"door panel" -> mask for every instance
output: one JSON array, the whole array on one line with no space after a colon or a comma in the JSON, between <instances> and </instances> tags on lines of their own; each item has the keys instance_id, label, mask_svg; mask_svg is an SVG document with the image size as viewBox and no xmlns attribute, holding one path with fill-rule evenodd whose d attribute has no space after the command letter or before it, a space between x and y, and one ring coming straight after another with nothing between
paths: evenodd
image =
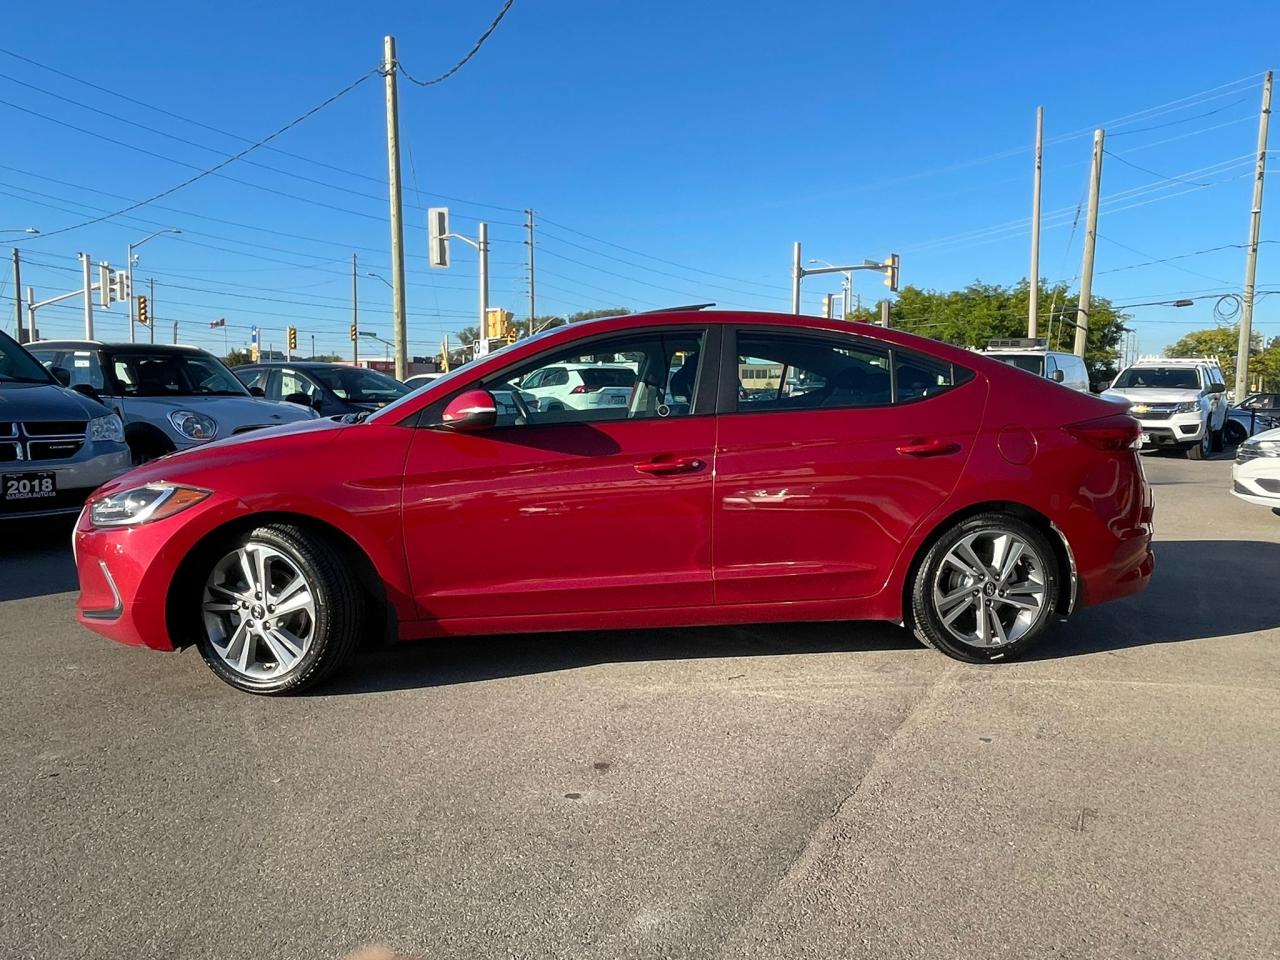
<instances>
[{"instance_id":1,"label":"door panel","mask_svg":"<svg viewBox=\"0 0 1280 960\"><path fill-rule=\"evenodd\" d=\"M434 619L704 605L712 604L710 528L715 420L714 416L518 426L465 435L442 429L419 429L406 462L403 511L406 549L415 592L424 617ZM674 469L647 473L650 464L679 462Z\"/></svg>"},{"instance_id":2,"label":"door panel","mask_svg":"<svg viewBox=\"0 0 1280 960\"><path fill-rule=\"evenodd\" d=\"M899 360L894 377L895 396L911 402L831 409L778 409L755 413L750 399L737 405L739 412L720 417L716 453L714 575L717 603L783 602L872 596L882 588L910 531L955 489L979 428L986 394L985 382L973 379L934 395L918 368Z\"/></svg>"}]
</instances>

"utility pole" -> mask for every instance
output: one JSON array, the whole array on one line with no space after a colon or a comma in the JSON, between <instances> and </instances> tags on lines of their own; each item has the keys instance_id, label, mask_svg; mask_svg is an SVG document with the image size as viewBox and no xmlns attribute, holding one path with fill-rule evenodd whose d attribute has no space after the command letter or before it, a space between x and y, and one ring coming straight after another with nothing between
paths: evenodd
<instances>
[{"instance_id":1,"label":"utility pole","mask_svg":"<svg viewBox=\"0 0 1280 960\"><path fill-rule=\"evenodd\" d=\"M1041 194L1043 151L1043 106L1038 106L1036 113L1036 137L1034 171L1032 225L1029 281L1028 338L1036 338L1038 333L1039 252L1041 216Z\"/></svg>"},{"instance_id":2,"label":"utility pole","mask_svg":"<svg viewBox=\"0 0 1280 960\"><path fill-rule=\"evenodd\" d=\"M358 365L358 346L359 336L358 311L357 255L353 253L352 260L352 328L353 334L352 339L353 365Z\"/></svg>"},{"instance_id":3,"label":"utility pole","mask_svg":"<svg viewBox=\"0 0 1280 960\"><path fill-rule=\"evenodd\" d=\"M529 231L529 238L524 242L529 244L529 336L534 335L534 317L538 315L534 298L534 210L525 210L525 214L530 221L524 225ZM14 256L17 256L17 251L14 251Z\"/></svg>"},{"instance_id":4,"label":"utility pole","mask_svg":"<svg viewBox=\"0 0 1280 960\"><path fill-rule=\"evenodd\" d=\"M315 346L315 336L313 333L310 337L311 343L311 348L310 359L314 360L316 355Z\"/></svg>"},{"instance_id":5,"label":"utility pole","mask_svg":"<svg viewBox=\"0 0 1280 960\"><path fill-rule=\"evenodd\" d=\"M480 339L484 347L482 353L486 355L489 351L487 323L487 319L489 304L489 276L488 269L489 247L487 223L481 222L478 226L479 292Z\"/></svg>"},{"instance_id":6,"label":"utility pole","mask_svg":"<svg viewBox=\"0 0 1280 960\"><path fill-rule=\"evenodd\" d=\"M1102 161L1104 138L1104 130L1096 129L1094 136L1088 212L1081 275L1073 354L1083 358L1085 355L1091 305L1091 288L1093 275Z\"/></svg>"},{"instance_id":7,"label":"utility pole","mask_svg":"<svg viewBox=\"0 0 1280 960\"><path fill-rule=\"evenodd\" d=\"M1259 243L1270 109L1272 90L1272 71L1267 71L1264 81L1259 126L1257 159L1251 212L1250 237L1248 245L1234 388L1234 399L1239 403L1248 392L1248 363L1251 344L1257 256Z\"/></svg>"},{"instance_id":8,"label":"utility pole","mask_svg":"<svg viewBox=\"0 0 1280 960\"><path fill-rule=\"evenodd\" d=\"M178 344L178 328L179 324L178 320L173 320L172 337L173 346ZM224 332L224 339L225 337L225 330Z\"/></svg>"},{"instance_id":9,"label":"utility pole","mask_svg":"<svg viewBox=\"0 0 1280 960\"><path fill-rule=\"evenodd\" d=\"M793 246L792 287L791 312L797 316L800 312L800 285L803 274L803 269L801 265L801 243L797 240Z\"/></svg>"},{"instance_id":10,"label":"utility pole","mask_svg":"<svg viewBox=\"0 0 1280 960\"><path fill-rule=\"evenodd\" d=\"M883 328L889 328L890 324L890 304L888 300L884 300L880 302L880 320L879 325Z\"/></svg>"},{"instance_id":11,"label":"utility pole","mask_svg":"<svg viewBox=\"0 0 1280 960\"><path fill-rule=\"evenodd\" d=\"M83 301L84 335L86 340L94 340L94 325L92 295L91 258L89 254L81 252L79 256L82 264L83 278Z\"/></svg>"},{"instance_id":12,"label":"utility pole","mask_svg":"<svg viewBox=\"0 0 1280 960\"><path fill-rule=\"evenodd\" d=\"M19 344L27 342L24 332L22 301L22 294L20 264L20 249L14 246L12 253L14 292L15 318L15 338Z\"/></svg>"},{"instance_id":13,"label":"utility pole","mask_svg":"<svg viewBox=\"0 0 1280 960\"><path fill-rule=\"evenodd\" d=\"M157 315L155 311L155 283L154 278L149 278L149 300L148 304L150 316L149 322L150 338L151 343L155 343L155 327L157 320Z\"/></svg>"},{"instance_id":14,"label":"utility pole","mask_svg":"<svg viewBox=\"0 0 1280 960\"><path fill-rule=\"evenodd\" d=\"M834 319L834 295L828 293L823 295L823 314L825 319Z\"/></svg>"},{"instance_id":15,"label":"utility pole","mask_svg":"<svg viewBox=\"0 0 1280 960\"><path fill-rule=\"evenodd\" d=\"M404 380L407 374L407 341L400 157L398 138L398 102L396 76L397 68L394 36L384 37L384 57L383 70L386 87L386 113L390 216L393 325L393 337L395 344L395 379ZM353 355L359 350L353 347Z\"/></svg>"},{"instance_id":16,"label":"utility pole","mask_svg":"<svg viewBox=\"0 0 1280 960\"><path fill-rule=\"evenodd\" d=\"M133 294L133 245L129 244L127 250L127 259L126 266L128 294L129 338L131 343L136 342L136 323L135 302Z\"/></svg>"}]
</instances>

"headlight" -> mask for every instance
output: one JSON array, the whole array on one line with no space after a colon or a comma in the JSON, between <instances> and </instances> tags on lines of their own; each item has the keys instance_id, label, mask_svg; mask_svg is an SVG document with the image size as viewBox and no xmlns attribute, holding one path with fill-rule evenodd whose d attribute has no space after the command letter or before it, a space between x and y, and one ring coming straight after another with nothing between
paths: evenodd
<instances>
[{"instance_id":1,"label":"headlight","mask_svg":"<svg viewBox=\"0 0 1280 960\"><path fill-rule=\"evenodd\" d=\"M130 526L166 518L197 504L207 498L211 492L207 490L161 482L146 485L92 501L89 506L90 522L97 527Z\"/></svg>"},{"instance_id":2,"label":"headlight","mask_svg":"<svg viewBox=\"0 0 1280 960\"><path fill-rule=\"evenodd\" d=\"M1200 410L1200 405L1198 401L1188 401L1186 402L1180 402L1175 405L1173 412L1177 414L1196 412Z\"/></svg>"},{"instance_id":3,"label":"headlight","mask_svg":"<svg viewBox=\"0 0 1280 960\"><path fill-rule=\"evenodd\" d=\"M217 424L212 418L192 411L178 410L168 414L169 421L178 432L189 439L203 441L213 439L217 432Z\"/></svg>"},{"instance_id":4,"label":"headlight","mask_svg":"<svg viewBox=\"0 0 1280 960\"><path fill-rule=\"evenodd\" d=\"M87 430L88 440L95 441L123 442L124 436L122 421L117 414L113 413L106 416L95 418L89 421Z\"/></svg>"},{"instance_id":5,"label":"headlight","mask_svg":"<svg viewBox=\"0 0 1280 960\"><path fill-rule=\"evenodd\" d=\"M1242 449L1255 457L1280 457L1280 440L1251 440L1242 445Z\"/></svg>"}]
</instances>

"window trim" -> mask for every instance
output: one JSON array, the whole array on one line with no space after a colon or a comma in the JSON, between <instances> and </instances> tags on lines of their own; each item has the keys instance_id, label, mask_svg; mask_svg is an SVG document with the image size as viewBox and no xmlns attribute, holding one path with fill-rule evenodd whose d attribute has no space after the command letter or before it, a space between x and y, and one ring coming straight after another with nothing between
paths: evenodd
<instances>
[{"instance_id":1,"label":"window trim","mask_svg":"<svg viewBox=\"0 0 1280 960\"><path fill-rule=\"evenodd\" d=\"M717 390L722 379L719 374L724 341L731 339L725 336L724 324L712 323L700 324L685 324L636 327L599 333L548 348L523 360L510 363L483 377L470 378L444 396L401 421L403 425L426 429L447 429L442 422L443 409L459 394L472 389L485 389L481 381L492 382L544 357L555 356L568 349L587 348L594 344L629 336L677 336L690 333L703 338L703 354L694 391L694 409L698 411L674 419L682 422L697 418L712 417L718 414ZM649 423L660 422L665 419L650 417L636 420L578 421L533 425L544 427L569 427L590 426L594 424ZM505 431L518 425L497 426L484 432Z\"/></svg>"},{"instance_id":2,"label":"window trim","mask_svg":"<svg viewBox=\"0 0 1280 960\"><path fill-rule=\"evenodd\" d=\"M719 368L721 372L716 412L721 416L783 414L881 410L929 401L936 397L918 397L907 400L898 400L898 353L922 356L936 363L950 365L953 384L946 392L960 388L977 378L976 372L972 369L918 350L902 348L888 342L850 332L784 327L766 324L735 324L723 335ZM738 336L743 332L776 335L822 341L844 341L856 344L866 344L870 349L887 353L890 379L890 403L861 406L808 407L791 410L753 410L740 408L737 393ZM958 380L962 372L968 374L967 378ZM731 370L736 372L732 378L725 373Z\"/></svg>"}]
</instances>

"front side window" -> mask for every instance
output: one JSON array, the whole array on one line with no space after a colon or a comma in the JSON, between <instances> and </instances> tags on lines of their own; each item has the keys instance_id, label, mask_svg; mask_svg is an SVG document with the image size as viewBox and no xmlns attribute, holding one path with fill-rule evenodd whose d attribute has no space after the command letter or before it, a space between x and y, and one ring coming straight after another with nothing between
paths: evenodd
<instances>
[{"instance_id":1,"label":"front side window","mask_svg":"<svg viewBox=\"0 0 1280 960\"><path fill-rule=\"evenodd\" d=\"M237 370L237 378L251 391L255 388L262 390L265 394L267 385L268 373L270 368L263 367L250 370Z\"/></svg>"},{"instance_id":2,"label":"front side window","mask_svg":"<svg viewBox=\"0 0 1280 960\"><path fill-rule=\"evenodd\" d=\"M223 364L211 355L199 353L128 352L123 350L112 354L109 367L123 397L246 396L248 391Z\"/></svg>"},{"instance_id":3,"label":"front side window","mask_svg":"<svg viewBox=\"0 0 1280 960\"><path fill-rule=\"evenodd\" d=\"M7 335L0 333L0 382L14 382L47 384L54 381L43 365Z\"/></svg>"},{"instance_id":4,"label":"front side window","mask_svg":"<svg viewBox=\"0 0 1280 960\"><path fill-rule=\"evenodd\" d=\"M311 373L319 383L343 400L358 403L383 404L388 403L410 392L412 388L379 371L364 368L348 367L314 368Z\"/></svg>"},{"instance_id":5,"label":"front side window","mask_svg":"<svg viewBox=\"0 0 1280 960\"><path fill-rule=\"evenodd\" d=\"M317 395L317 388L315 383L305 376L293 370L286 369L281 371L280 386L281 399L291 402L309 404L313 403Z\"/></svg>"},{"instance_id":6,"label":"front side window","mask_svg":"<svg viewBox=\"0 0 1280 960\"><path fill-rule=\"evenodd\" d=\"M664 331L621 335L573 347L545 356L479 384L494 395L499 411L498 426L530 426L677 417L695 414L695 392L702 363L704 332ZM543 390L558 385L562 390Z\"/></svg>"}]
</instances>

